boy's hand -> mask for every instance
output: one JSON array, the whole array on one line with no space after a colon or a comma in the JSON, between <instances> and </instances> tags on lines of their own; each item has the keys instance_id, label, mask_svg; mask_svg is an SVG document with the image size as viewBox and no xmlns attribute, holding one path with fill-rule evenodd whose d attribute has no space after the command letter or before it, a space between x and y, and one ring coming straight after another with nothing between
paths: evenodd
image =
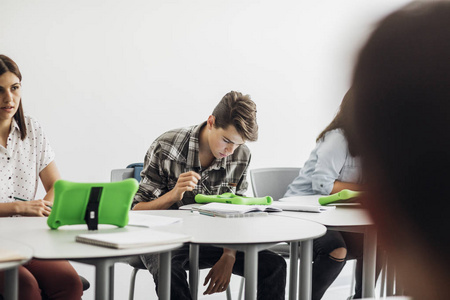
<instances>
[{"instance_id":1,"label":"boy's hand","mask_svg":"<svg viewBox=\"0 0 450 300\"><path fill-rule=\"evenodd\" d=\"M187 191L192 191L196 186L201 177L198 173L192 171L188 171L190 172L183 173L180 175L175 186L172 190L173 198L174 201L180 201L183 197L184 193Z\"/></svg>"},{"instance_id":2,"label":"boy's hand","mask_svg":"<svg viewBox=\"0 0 450 300\"><path fill-rule=\"evenodd\" d=\"M233 267L235 262L235 255L236 251L227 249L224 249L224 253L215 265L211 269L206 277L203 285L206 286L209 281L209 285L204 293L204 295L212 294L225 291L229 285Z\"/></svg>"}]
</instances>

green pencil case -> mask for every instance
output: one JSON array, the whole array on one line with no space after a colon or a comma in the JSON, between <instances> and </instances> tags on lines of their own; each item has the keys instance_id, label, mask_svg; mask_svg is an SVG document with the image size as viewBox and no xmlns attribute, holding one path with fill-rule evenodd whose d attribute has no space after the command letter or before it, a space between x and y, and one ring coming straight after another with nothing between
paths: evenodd
<instances>
[{"instance_id":1,"label":"green pencil case","mask_svg":"<svg viewBox=\"0 0 450 300\"><path fill-rule=\"evenodd\" d=\"M346 189L343 189L343 190L337 193L328 196L320 197L318 201L319 201L319 204L324 205L330 204L333 203L345 202L349 202L353 200L360 195L360 192Z\"/></svg>"},{"instance_id":2,"label":"green pencil case","mask_svg":"<svg viewBox=\"0 0 450 300\"><path fill-rule=\"evenodd\" d=\"M134 179L130 178L119 182L99 183L81 183L58 180L54 185L54 189L55 197L52 210L46 222L50 228L55 229L64 225L87 224L89 230L96 230L99 224L108 224L123 227L128 224L128 213L131 207L133 198L138 189L138 182Z\"/></svg>"},{"instance_id":3,"label":"green pencil case","mask_svg":"<svg viewBox=\"0 0 450 300\"><path fill-rule=\"evenodd\" d=\"M197 194L195 197L195 201L198 203L207 203L214 202L234 204L251 205L270 205L273 201L272 197L268 196L264 197L251 197L239 196L232 193L224 193L220 195L211 195Z\"/></svg>"}]
</instances>

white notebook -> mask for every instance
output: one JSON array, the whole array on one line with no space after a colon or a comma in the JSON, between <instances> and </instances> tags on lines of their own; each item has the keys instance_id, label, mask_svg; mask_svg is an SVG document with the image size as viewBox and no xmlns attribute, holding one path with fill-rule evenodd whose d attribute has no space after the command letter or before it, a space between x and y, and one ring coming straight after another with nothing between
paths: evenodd
<instances>
[{"instance_id":1,"label":"white notebook","mask_svg":"<svg viewBox=\"0 0 450 300\"><path fill-rule=\"evenodd\" d=\"M193 207L191 211L197 211L201 214L210 216L230 218L241 217L267 216L267 212L278 212L282 211L281 209L267 205L243 205L237 204L219 203L213 202L197 207Z\"/></svg>"},{"instance_id":2,"label":"white notebook","mask_svg":"<svg viewBox=\"0 0 450 300\"><path fill-rule=\"evenodd\" d=\"M119 249L134 248L152 246L161 245L184 242L188 242L191 238L189 236L182 234L172 233L154 230L152 229L141 230L115 233L99 233L95 232L77 235L75 241L89 244L106 247Z\"/></svg>"},{"instance_id":3,"label":"white notebook","mask_svg":"<svg viewBox=\"0 0 450 300\"><path fill-rule=\"evenodd\" d=\"M318 204L317 205L311 204L305 204L293 202L285 202L275 201L270 205L281 209L284 211L293 211L314 212L323 212L335 209L335 206L322 206Z\"/></svg>"}]
</instances>

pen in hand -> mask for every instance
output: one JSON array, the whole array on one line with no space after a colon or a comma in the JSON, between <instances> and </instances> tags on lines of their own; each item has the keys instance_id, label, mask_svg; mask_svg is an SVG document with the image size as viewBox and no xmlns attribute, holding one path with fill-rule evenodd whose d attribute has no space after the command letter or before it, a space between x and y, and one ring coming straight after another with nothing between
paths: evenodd
<instances>
[{"instance_id":1,"label":"pen in hand","mask_svg":"<svg viewBox=\"0 0 450 300\"><path fill-rule=\"evenodd\" d=\"M12 197L16 200L23 201L31 201L29 200L18 197ZM47 205L46 206L51 209L52 207L53 206Z\"/></svg>"}]
</instances>

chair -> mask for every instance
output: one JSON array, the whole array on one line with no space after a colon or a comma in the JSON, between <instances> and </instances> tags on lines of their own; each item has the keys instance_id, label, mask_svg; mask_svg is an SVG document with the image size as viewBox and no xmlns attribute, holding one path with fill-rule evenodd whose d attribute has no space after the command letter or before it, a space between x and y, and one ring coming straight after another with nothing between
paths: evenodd
<instances>
[{"instance_id":1,"label":"chair","mask_svg":"<svg viewBox=\"0 0 450 300\"><path fill-rule=\"evenodd\" d=\"M254 169L249 171L253 193L255 197L261 197L269 195L276 201L284 197L284 193L285 194L289 185L298 175L301 168L288 167L286 168L268 168Z\"/></svg>"},{"instance_id":2,"label":"chair","mask_svg":"<svg viewBox=\"0 0 450 300\"><path fill-rule=\"evenodd\" d=\"M301 168L287 167L283 168L267 168L253 169L249 171L252 189L254 197L258 197L271 196L275 202L284 197L285 194L289 185L298 175ZM285 243L281 243L271 248L271 250L285 257L289 257L289 246Z\"/></svg>"},{"instance_id":3,"label":"chair","mask_svg":"<svg viewBox=\"0 0 450 300\"><path fill-rule=\"evenodd\" d=\"M111 172L111 182L119 181L124 180L130 178L135 178L138 182L141 179L140 172L143 168L143 163L136 163L128 165L126 169L113 169ZM133 267L130 283L129 299L132 300L134 299L134 293L136 277L139 270L145 270L147 269L140 259L137 257L131 257L129 261L129 265Z\"/></svg>"},{"instance_id":4,"label":"chair","mask_svg":"<svg viewBox=\"0 0 450 300\"><path fill-rule=\"evenodd\" d=\"M129 165L124 169L113 169L111 172L111 182L125 180L123 179L134 178L140 183L141 178L140 172L143 170L143 163L134 163ZM135 283L137 274L139 270L147 270L147 269L139 257L131 257L128 262L129 265L133 267L131 275L130 283L129 300L133 300L134 298ZM230 287L227 287L226 294L227 300L231 300L231 292Z\"/></svg>"},{"instance_id":5,"label":"chair","mask_svg":"<svg viewBox=\"0 0 450 300\"><path fill-rule=\"evenodd\" d=\"M284 168L263 168L250 170L250 176L253 193L255 197L272 196L275 202L284 197L289 185L299 174L301 168L288 167ZM280 243L269 249L287 258L289 258L290 251L288 243ZM354 281L354 275L352 278L350 295L353 295ZM353 272L353 275L355 272L356 263Z\"/></svg>"}]
</instances>

